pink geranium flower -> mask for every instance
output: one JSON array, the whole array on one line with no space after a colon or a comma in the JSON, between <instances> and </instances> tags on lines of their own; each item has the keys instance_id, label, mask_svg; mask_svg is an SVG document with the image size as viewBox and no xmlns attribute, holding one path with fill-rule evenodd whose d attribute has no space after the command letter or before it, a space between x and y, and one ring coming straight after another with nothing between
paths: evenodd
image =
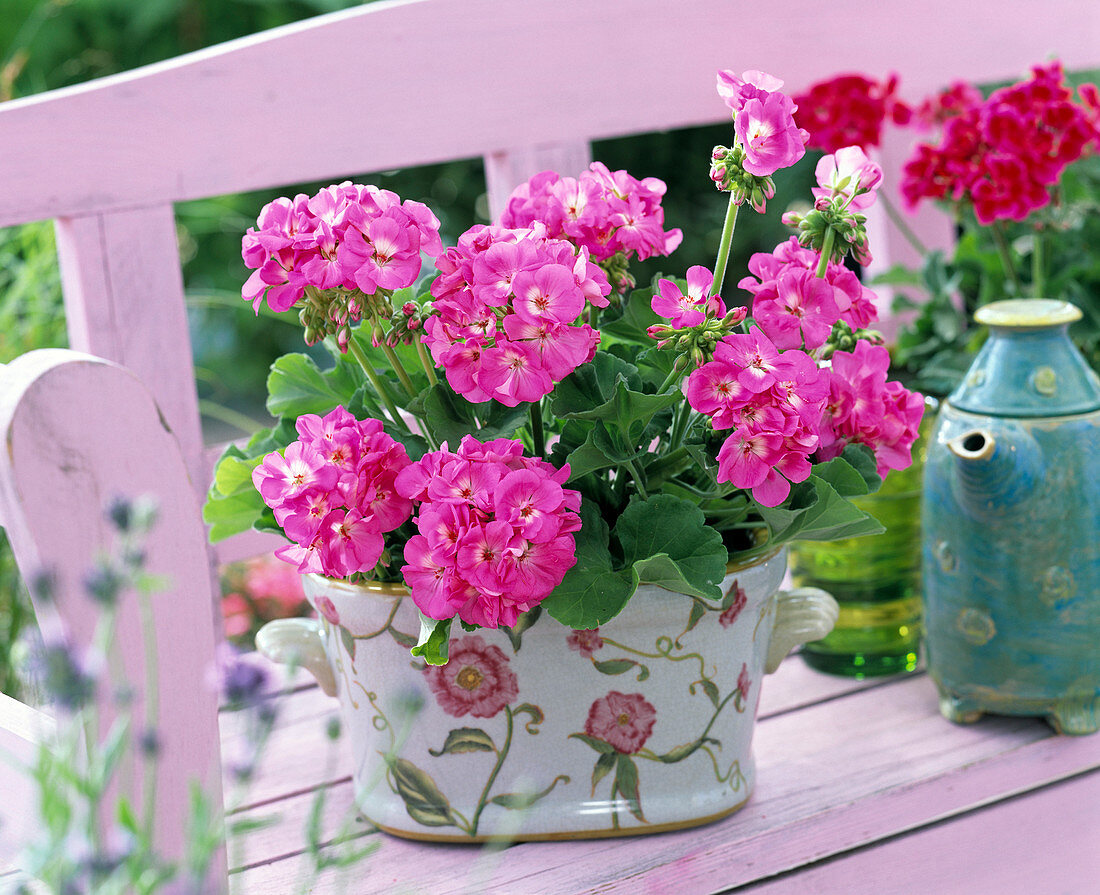
<instances>
[{"instance_id":1,"label":"pink geranium flower","mask_svg":"<svg viewBox=\"0 0 1100 895\"><path fill-rule=\"evenodd\" d=\"M794 104L790 97L780 93L773 93L762 99L748 99L736 115L735 132L746 153L743 164L746 171L757 176L769 176L779 169L793 165L805 154L805 133L796 126L793 118Z\"/></svg>"},{"instance_id":2,"label":"pink geranium flower","mask_svg":"<svg viewBox=\"0 0 1100 895\"><path fill-rule=\"evenodd\" d=\"M297 566L299 572L310 572L342 577L373 570L383 553L383 533L399 527L411 514L412 502L396 492L395 482L401 471L411 463L403 446L384 433L379 420L358 421L341 406L322 417L304 414L298 421L299 439L288 447L283 455L273 451L253 472L254 483L292 544L275 551L278 557Z\"/></svg>"},{"instance_id":3,"label":"pink geranium flower","mask_svg":"<svg viewBox=\"0 0 1100 895\"><path fill-rule=\"evenodd\" d=\"M841 315L834 298L834 289L825 279L817 278L810 270L785 270L776 280L774 295L770 290L758 292L753 303L753 317L763 331L777 348L804 348L809 351L824 344Z\"/></svg>"},{"instance_id":4,"label":"pink geranium flower","mask_svg":"<svg viewBox=\"0 0 1100 895\"><path fill-rule=\"evenodd\" d=\"M416 522L419 534L410 539L405 550L406 565L402 570L413 600L425 615L439 620L457 616L467 623L490 627L514 624L520 613L529 610L549 595L576 561L574 532L580 529L580 493L563 487L569 476L568 464L559 470L543 460L523 457L521 444L513 439L498 439L484 444L466 436L455 453L445 449L427 454L396 475L395 490L403 497L421 502Z\"/></svg>"},{"instance_id":5,"label":"pink geranium flower","mask_svg":"<svg viewBox=\"0 0 1100 895\"><path fill-rule=\"evenodd\" d=\"M635 754L642 748L652 732L656 721L656 709L640 694L625 694L612 690L606 696L595 701L590 708L585 725L585 733L589 736L607 743L621 754Z\"/></svg>"},{"instance_id":6,"label":"pink geranium flower","mask_svg":"<svg viewBox=\"0 0 1100 895\"><path fill-rule=\"evenodd\" d=\"M734 113L740 112L746 102L752 99L764 99L770 94L779 91L783 85L784 81L759 71L753 70L745 71L740 78L730 70L720 70L717 74L717 91Z\"/></svg>"},{"instance_id":7,"label":"pink geranium flower","mask_svg":"<svg viewBox=\"0 0 1100 895\"><path fill-rule=\"evenodd\" d=\"M451 641L449 648L449 660L446 665L438 666L428 665L423 673L442 710L455 718L469 714L477 718L491 718L519 696L518 681L505 655L496 645L487 644L479 635L467 635Z\"/></svg>"},{"instance_id":8,"label":"pink geranium flower","mask_svg":"<svg viewBox=\"0 0 1100 895\"><path fill-rule=\"evenodd\" d=\"M876 191L882 180L882 169L868 158L859 146L848 146L820 159L815 169L815 174L819 187L811 189L814 197L827 198L838 195L846 198L850 209L863 212L873 204L876 198Z\"/></svg>"},{"instance_id":9,"label":"pink geranium flower","mask_svg":"<svg viewBox=\"0 0 1100 895\"><path fill-rule=\"evenodd\" d=\"M658 280L659 291L654 295L651 301L652 310L660 316L669 319L672 327L678 329L694 327L702 323L709 316L713 317L725 315L725 306L719 296L711 296L710 291L714 278L712 272L705 267L694 265L688 269L686 277L688 289L686 296L675 283L663 278Z\"/></svg>"}]
</instances>

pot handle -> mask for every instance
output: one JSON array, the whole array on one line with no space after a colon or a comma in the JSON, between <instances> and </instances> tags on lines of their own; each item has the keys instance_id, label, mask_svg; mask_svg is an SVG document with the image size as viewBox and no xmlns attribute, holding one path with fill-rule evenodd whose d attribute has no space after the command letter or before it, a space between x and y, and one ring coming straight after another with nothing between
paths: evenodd
<instances>
[{"instance_id":1,"label":"pot handle","mask_svg":"<svg viewBox=\"0 0 1100 895\"><path fill-rule=\"evenodd\" d=\"M824 590L814 587L804 587L790 590L781 590L777 596L777 619L768 645L765 668L766 673L773 673L782 661L795 646L821 639L833 629L839 614L839 608L835 599Z\"/></svg>"},{"instance_id":2,"label":"pot handle","mask_svg":"<svg viewBox=\"0 0 1100 895\"><path fill-rule=\"evenodd\" d=\"M271 661L281 664L303 667L312 674L325 694L333 697L337 696L336 680L325 650L321 624L317 619L301 618L276 619L267 623L257 632L255 640L258 651Z\"/></svg>"}]
</instances>

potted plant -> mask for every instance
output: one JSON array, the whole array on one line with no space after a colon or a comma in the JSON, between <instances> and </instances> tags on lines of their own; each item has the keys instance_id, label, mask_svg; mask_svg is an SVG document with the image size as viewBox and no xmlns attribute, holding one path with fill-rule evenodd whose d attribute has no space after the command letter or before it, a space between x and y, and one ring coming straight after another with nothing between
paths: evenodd
<instances>
[{"instance_id":1,"label":"potted plant","mask_svg":"<svg viewBox=\"0 0 1100 895\"><path fill-rule=\"evenodd\" d=\"M807 134L793 124L794 103L768 74L720 72L717 89L733 113L733 145L713 149L710 176L730 200L714 271L700 267L637 289L628 269L632 259L671 253L681 235L663 228L662 183L595 165L575 179L544 171L515 191L500 223L472 228L445 252L429 209L376 188L344 184L269 204L244 239L247 299L283 312L296 307L309 344L324 342L335 364L323 371L305 354L281 358L271 367L269 409L280 422L222 457L205 511L215 538L255 525L289 537L277 555L298 566L321 623L277 622L262 631L259 644L270 657L300 656L345 706L358 757L357 785L363 811L380 827L414 838L476 840L489 837L550 838L664 830L721 817L743 804L752 788L751 727L761 679L796 642L825 633L835 617L835 603L818 591L776 594L785 566L784 544L792 538L830 538L876 531L878 524L849 500L874 489L887 468L906 466L923 410L922 398L887 380L888 355L871 331L873 296L841 262L868 252L863 215L882 174L858 149L840 151L819 166L814 208L788 219L798 233L751 269L752 308L723 300L726 261L738 211L746 204L762 213L775 192L770 174L802 157ZM422 254L435 259L436 274L420 279Z\"/></svg>"}]
</instances>

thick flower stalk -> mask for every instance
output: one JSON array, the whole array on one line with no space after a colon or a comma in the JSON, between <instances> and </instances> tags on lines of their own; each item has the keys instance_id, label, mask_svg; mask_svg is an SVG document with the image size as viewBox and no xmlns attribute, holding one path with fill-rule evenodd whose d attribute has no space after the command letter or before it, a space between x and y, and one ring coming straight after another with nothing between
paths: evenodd
<instances>
[{"instance_id":1,"label":"thick flower stalk","mask_svg":"<svg viewBox=\"0 0 1100 895\"><path fill-rule=\"evenodd\" d=\"M542 172L517 188L510 197L500 222L501 227L519 229L542 225L549 237L566 240L588 252L589 257L602 267L616 293L624 293L636 285L629 273L630 259L644 260L653 256L667 256L681 243L681 230L664 230L664 213L660 203L667 186L657 178L636 179L623 170L612 172L600 162L595 162L577 178L562 177L551 171Z\"/></svg>"},{"instance_id":2,"label":"thick flower stalk","mask_svg":"<svg viewBox=\"0 0 1100 895\"><path fill-rule=\"evenodd\" d=\"M793 165L804 155L809 134L796 126L793 115L797 107L790 97L780 92L783 81L758 71L746 71L741 78L729 70L718 71L716 90L733 113L735 140L733 147L716 146L712 152L710 176L718 189L731 194L714 268L715 292L721 291L739 207L747 202L758 212L764 213L767 199L774 197L775 187L771 175L781 168Z\"/></svg>"},{"instance_id":3,"label":"thick flower stalk","mask_svg":"<svg viewBox=\"0 0 1100 895\"><path fill-rule=\"evenodd\" d=\"M442 367L452 388L471 402L479 403L494 399L508 406L540 401L562 379L594 356L600 334L583 320L588 307L606 307L611 287L602 270L589 260L587 249L577 249L565 240L548 238L543 227L524 229L477 226L466 232L437 262L441 275L431 284L435 313L425 322L423 340L438 365Z\"/></svg>"},{"instance_id":4,"label":"thick flower stalk","mask_svg":"<svg viewBox=\"0 0 1100 895\"><path fill-rule=\"evenodd\" d=\"M467 435L455 453L446 449L430 453L403 470L396 480L397 492L420 505L416 523L419 533L408 540L402 572L415 603L426 617L442 621L457 616L464 622L491 628L514 625L519 614L533 608L549 595L576 561L573 532L580 530L580 493L563 487L571 472L567 463L559 470L541 459L524 457L521 442L501 438L483 444Z\"/></svg>"},{"instance_id":5,"label":"thick flower stalk","mask_svg":"<svg viewBox=\"0 0 1100 895\"><path fill-rule=\"evenodd\" d=\"M382 323L390 318L389 296L396 290L414 284L421 270L421 252L433 257L442 253L438 220L424 204L406 200L389 191L348 182L324 188L315 195L276 199L261 210L256 229L248 229L241 246L245 264L254 270L241 292L257 311L264 301L276 313L298 306L307 344L314 344L328 335L334 335L342 351L348 351L351 326L365 317L372 320L372 337L376 342L385 337Z\"/></svg>"},{"instance_id":6,"label":"thick flower stalk","mask_svg":"<svg viewBox=\"0 0 1100 895\"><path fill-rule=\"evenodd\" d=\"M253 483L292 543L276 550L274 555L295 565L301 573L317 573L336 578L373 574L384 553L383 534L399 527L412 513L412 503L395 491L396 476L411 463L404 447L382 431L382 423L373 419L358 421L342 407L337 407L323 418L313 414L302 415L297 422L298 439L282 454L272 451L253 472Z\"/></svg>"},{"instance_id":7,"label":"thick flower stalk","mask_svg":"<svg viewBox=\"0 0 1100 895\"><path fill-rule=\"evenodd\" d=\"M815 200L814 208L803 214L793 212L783 215L784 223L797 229L799 245L815 250L819 256L819 275L824 275L825 266L830 262L840 263L846 255L851 254L863 265L871 261L866 231L866 217L862 213L874 203L882 177L881 168L869 159L857 145L843 148L821 159L815 170L818 187L813 189Z\"/></svg>"}]
</instances>

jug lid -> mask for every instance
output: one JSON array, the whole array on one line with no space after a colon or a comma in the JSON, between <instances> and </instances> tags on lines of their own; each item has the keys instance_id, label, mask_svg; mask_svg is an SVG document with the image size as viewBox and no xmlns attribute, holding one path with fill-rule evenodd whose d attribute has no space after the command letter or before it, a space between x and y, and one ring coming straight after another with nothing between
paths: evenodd
<instances>
[{"instance_id":1,"label":"jug lid","mask_svg":"<svg viewBox=\"0 0 1100 895\"><path fill-rule=\"evenodd\" d=\"M960 410L993 416L1016 417L1046 417L1086 413L1100 410L1100 378L1089 366L1069 337L1068 325L1082 318L1081 310L1069 302L1046 299L1010 299L979 307L974 321L989 327L990 337L978 354L963 380L947 400Z\"/></svg>"}]
</instances>

